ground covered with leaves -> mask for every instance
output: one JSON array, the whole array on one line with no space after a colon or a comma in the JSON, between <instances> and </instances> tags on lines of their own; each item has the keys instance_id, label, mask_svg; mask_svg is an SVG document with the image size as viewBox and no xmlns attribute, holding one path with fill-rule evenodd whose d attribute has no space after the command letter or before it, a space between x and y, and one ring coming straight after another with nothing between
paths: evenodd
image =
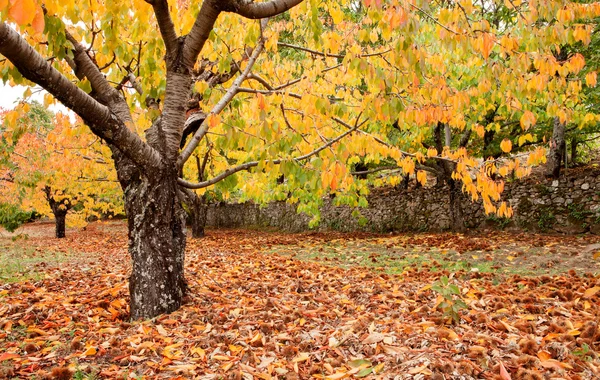
<instances>
[{"instance_id":1,"label":"ground covered with leaves","mask_svg":"<svg viewBox=\"0 0 600 380\"><path fill-rule=\"evenodd\" d=\"M378 378L387 379L591 379L600 377L600 281L597 254L600 239L592 236L576 237L498 233L481 235L427 234L388 236L326 233L288 234L241 230L209 231L205 239L189 241L186 270L191 292L184 307L174 313L146 322L128 321L128 265L126 229L122 222L92 224L86 231L70 232L68 239L52 239L52 224L36 224L24 230L29 238L0 237L0 378L77 379L93 378L306 379Z\"/></svg>"}]
</instances>

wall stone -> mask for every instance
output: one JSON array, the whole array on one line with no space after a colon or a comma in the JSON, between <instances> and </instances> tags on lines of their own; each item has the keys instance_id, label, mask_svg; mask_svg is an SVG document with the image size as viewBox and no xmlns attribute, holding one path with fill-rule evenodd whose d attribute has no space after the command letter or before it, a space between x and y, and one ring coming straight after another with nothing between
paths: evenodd
<instances>
[{"instance_id":1,"label":"wall stone","mask_svg":"<svg viewBox=\"0 0 600 380\"><path fill-rule=\"evenodd\" d=\"M481 202L473 202L466 195L461 203L468 228L499 228L574 234L588 232L600 234L600 169L595 166L568 171L560 180L550 180L536 176L507 183L502 197L514 208L514 216L509 220L485 215ZM391 188L373 190L368 197L369 207L358 209L368 222L362 226L352 214L353 208L345 206L334 206L332 199L325 199L321 211L321 223L316 230L362 231L377 232L431 231L452 230L452 221L450 215L449 192L446 187L419 187L402 190ZM296 232L308 230L310 216L296 213L296 206L283 202L275 202L262 207L252 203L234 204L214 204L209 207L206 225L214 227L274 227L285 231Z\"/></svg>"}]
</instances>

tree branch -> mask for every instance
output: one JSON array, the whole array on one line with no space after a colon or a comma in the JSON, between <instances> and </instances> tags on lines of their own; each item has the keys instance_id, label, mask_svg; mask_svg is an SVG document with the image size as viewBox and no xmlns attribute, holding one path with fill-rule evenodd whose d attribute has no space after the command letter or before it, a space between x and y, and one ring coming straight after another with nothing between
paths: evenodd
<instances>
[{"instance_id":1,"label":"tree branch","mask_svg":"<svg viewBox=\"0 0 600 380\"><path fill-rule=\"evenodd\" d=\"M78 71L82 74L90 81L92 88L96 91L98 100L105 105L109 106L121 119L125 123L133 123L129 108L127 104L116 89L111 86L95 63L90 58L86 49L67 31L65 31L66 38L74 45L74 61Z\"/></svg>"},{"instance_id":2,"label":"tree branch","mask_svg":"<svg viewBox=\"0 0 600 380\"><path fill-rule=\"evenodd\" d=\"M212 185L238 172L258 166L260 162L258 161L252 161L228 169L210 180L205 181L198 183L191 183L180 178L178 178L178 184L189 189L198 189L207 187ZM358 118L354 127L335 138L329 141L325 144L314 150L302 156L291 159L292 160L297 162L305 160L315 155L339 141L359 128L366 123L368 119L358 124ZM290 159L276 159L277 160L266 160L265 163L279 164Z\"/></svg>"},{"instance_id":3,"label":"tree branch","mask_svg":"<svg viewBox=\"0 0 600 380\"><path fill-rule=\"evenodd\" d=\"M258 43L249 59L246 67L220 100L211 110L190 141L183 150L179 158L179 167L181 168L189 158L200 142L201 140L208 131L208 125L206 121L210 116L220 113L239 91L240 86L249 74L253 66L264 47L264 41L261 35Z\"/></svg>"},{"instance_id":4,"label":"tree branch","mask_svg":"<svg viewBox=\"0 0 600 380\"><path fill-rule=\"evenodd\" d=\"M178 37L170 13L167 0L144 0L148 3L152 5L162 38L165 44L168 57L174 58L177 56L178 46L177 41Z\"/></svg>"},{"instance_id":5,"label":"tree branch","mask_svg":"<svg viewBox=\"0 0 600 380\"><path fill-rule=\"evenodd\" d=\"M272 17L284 12L301 3L304 0L273 0L266 2L255 3L253 0L231 0L222 10L236 13L244 17L252 19L259 19Z\"/></svg>"},{"instance_id":6,"label":"tree branch","mask_svg":"<svg viewBox=\"0 0 600 380\"><path fill-rule=\"evenodd\" d=\"M157 168L161 166L161 161L156 151L143 142L138 135L128 129L123 122L106 107L79 88L54 68L22 38L19 34L5 23L0 23L0 54L4 55L19 71L25 78L41 86L65 105L79 115L95 134L124 152L128 157L140 167L153 167Z\"/></svg>"},{"instance_id":7,"label":"tree branch","mask_svg":"<svg viewBox=\"0 0 600 380\"><path fill-rule=\"evenodd\" d=\"M184 64L191 69L193 68L197 60L198 56L210 34L220 13L220 9L215 8L214 4L219 2L209 0L205 0L203 3L190 32L185 39L183 50L183 56Z\"/></svg>"}]
</instances>

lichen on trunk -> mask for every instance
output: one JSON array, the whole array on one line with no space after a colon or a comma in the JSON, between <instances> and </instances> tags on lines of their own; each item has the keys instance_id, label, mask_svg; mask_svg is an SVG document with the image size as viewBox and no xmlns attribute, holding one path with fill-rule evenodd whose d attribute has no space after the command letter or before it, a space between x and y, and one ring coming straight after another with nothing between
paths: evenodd
<instances>
[{"instance_id":1,"label":"lichen on trunk","mask_svg":"<svg viewBox=\"0 0 600 380\"><path fill-rule=\"evenodd\" d=\"M151 318L161 314L173 312L181 306L187 287L184 276L185 222L185 215L177 195L175 171L171 171L138 177L129 183L125 190L125 205L128 218L129 250L133 264L129 287L131 300L130 305L131 319Z\"/></svg>"}]
</instances>

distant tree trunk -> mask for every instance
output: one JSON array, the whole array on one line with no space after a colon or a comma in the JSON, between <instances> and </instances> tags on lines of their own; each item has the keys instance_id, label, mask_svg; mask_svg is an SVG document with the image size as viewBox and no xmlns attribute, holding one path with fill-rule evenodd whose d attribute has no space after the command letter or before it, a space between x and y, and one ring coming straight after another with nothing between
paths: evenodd
<instances>
[{"instance_id":1,"label":"distant tree trunk","mask_svg":"<svg viewBox=\"0 0 600 380\"><path fill-rule=\"evenodd\" d=\"M566 150L565 137L565 124L560 122L559 117L554 117L553 133L547 158L546 169L546 176L556 179L560 178L560 172L563 158Z\"/></svg>"},{"instance_id":2,"label":"distant tree trunk","mask_svg":"<svg viewBox=\"0 0 600 380\"><path fill-rule=\"evenodd\" d=\"M55 237L58 238L65 238L66 236L65 230L67 209L63 210L59 210L53 211L53 212L55 219Z\"/></svg>"},{"instance_id":3,"label":"distant tree trunk","mask_svg":"<svg viewBox=\"0 0 600 380\"><path fill-rule=\"evenodd\" d=\"M449 161L436 161L437 180L438 184L446 184L448 187L449 210L451 219L451 224L450 229L456 232L465 232L466 226L462 205L465 199L460 186L460 182L456 181L451 177L456 168L456 164ZM449 127L445 123L438 122L434 128L433 135L437 151L442 152L444 148L444 144L451 142L451 135ZM467 132L462 135L458 145L465 148L469 141L470 133Z\"/></svg>"},{"instance_id":4,"label":"distant tree trunk","mask_svg":"<svg viewBox=\"0 0 600 380\"><path fill-rule=\"evenodd\" d=\"M449 198L451 218L452 224L451 229L456 232L462 232L466 231L466 224L464 216L463 207L463 203L465 200L465 198L460 187L460 184L453 180L448 183L449 187Z\"/></svg>"},{"instance_id":5,"label":"distant tree trunk","mask_svg":"<svg viewBox=\"0 0 600 380\"><path fill-rule=\"evenodd\" d=\"M196 195L190 203L189 211L189 215L191 220L192 228L192 238L200 238L204 237L205 233L206 218L207 214L208 206L206 203L204 196L198 196Z\"/></svg>"},{"instance_id":6,"label":"distant tree trunk","mask_svg":"<svg viewBox=\"0 0 600 380\"><path fill-rule=\"evenodd\" d=\"M578 159L577 154L578 141L576 137L573 137L571 140L571 151L570 158L571 166L575 165L576 163L577 157Z\"/></svg>"},{"instance_id":7,"label":"distant tree trunk","mask_svg":"<svg viewBox=\"0 0 600 380\"><path fill-rule=\"evenodd\" d=\"M66 216L69 210L72 206L69 200L63 199L59 201L56 200L53 195L52 190L49 186L45 186L44 191L45 195L54 216L55 220L55 238L66 238Z\"/></svg>"}]
</instances>

